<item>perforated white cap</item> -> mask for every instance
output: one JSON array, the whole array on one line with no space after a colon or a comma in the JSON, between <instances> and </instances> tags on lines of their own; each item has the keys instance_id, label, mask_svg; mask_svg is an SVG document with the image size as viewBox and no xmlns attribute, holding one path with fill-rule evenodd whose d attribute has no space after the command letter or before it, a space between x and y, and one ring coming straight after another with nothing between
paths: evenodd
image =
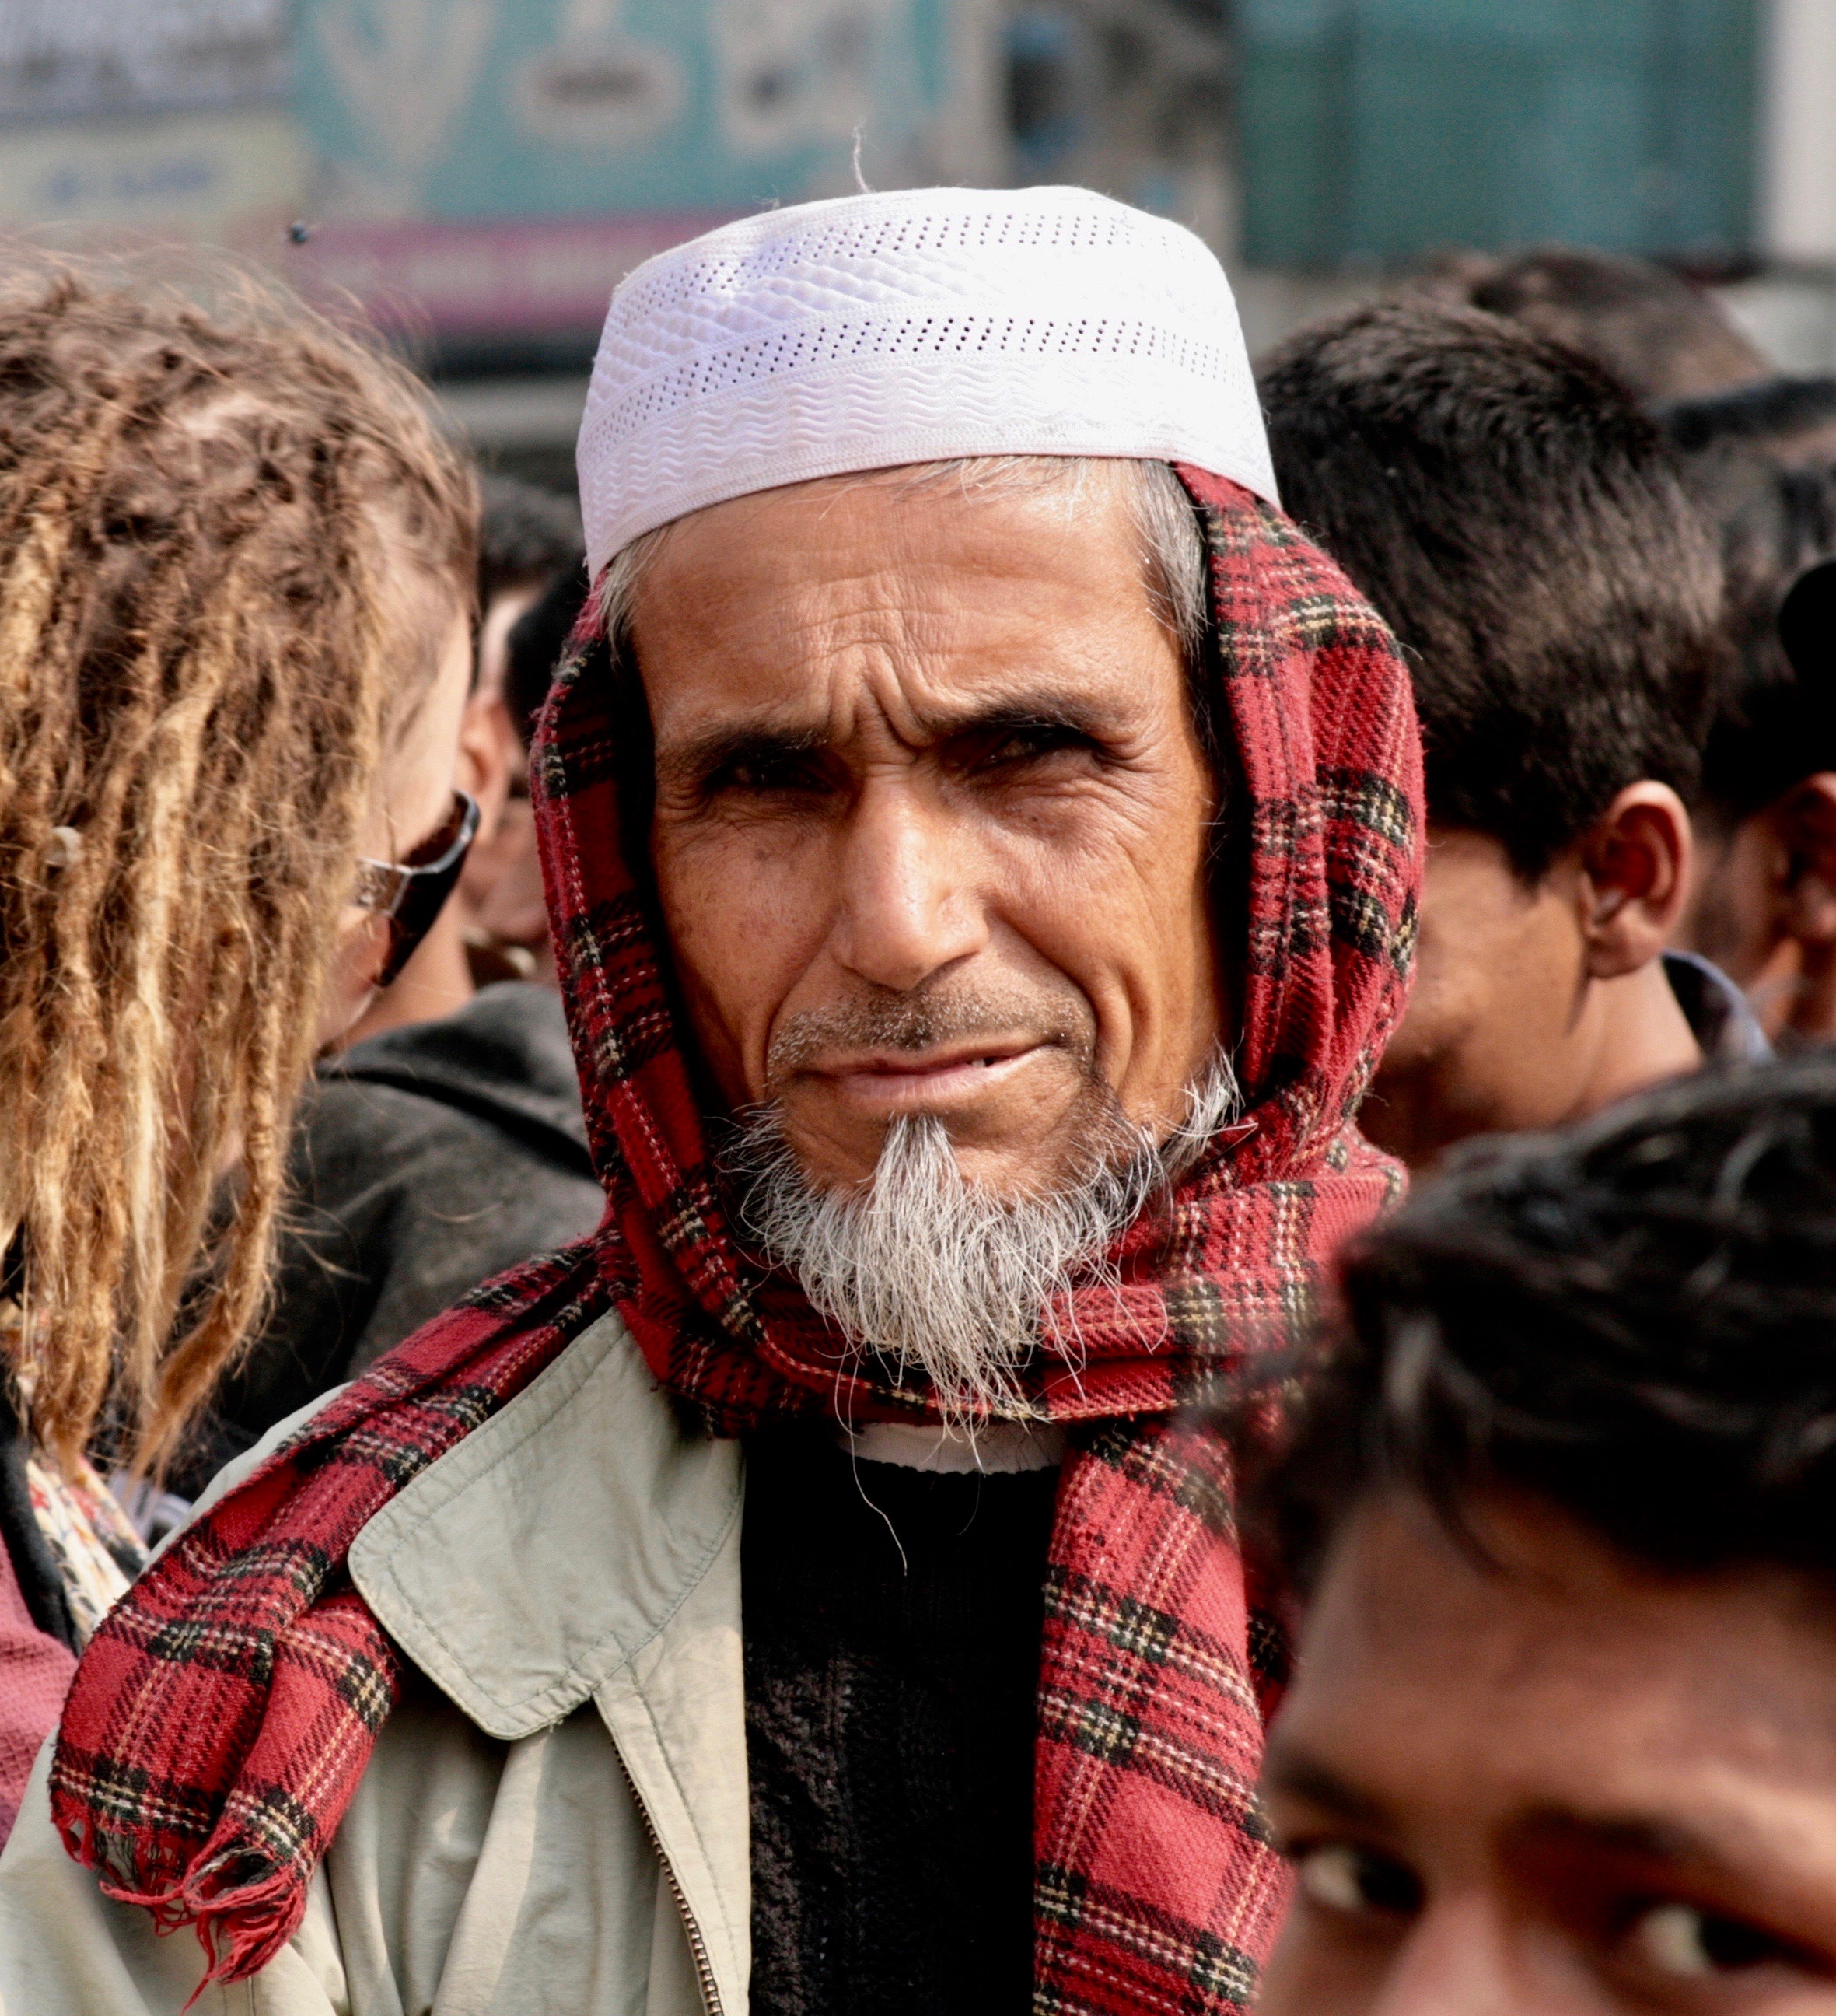
<instances>
[{"instance_id":1,"label":"perforated white cap","mask_svg":"<svg viewBox=\"0 0 1836 2016\"><path fill-rule=\"evenodd\" d=\"M1234 302L1222 267L1199 239L1179 225L1079 188L992 191L936 189L862 195L771 211L718 229L646 261L614 293L592 375L577 455L592 574L636 536L691 511L745 494L819 477L959 456L1023 454L1130 457L1188 462L1276 500L1272 463Z\"/></svg>"}]
</instances>

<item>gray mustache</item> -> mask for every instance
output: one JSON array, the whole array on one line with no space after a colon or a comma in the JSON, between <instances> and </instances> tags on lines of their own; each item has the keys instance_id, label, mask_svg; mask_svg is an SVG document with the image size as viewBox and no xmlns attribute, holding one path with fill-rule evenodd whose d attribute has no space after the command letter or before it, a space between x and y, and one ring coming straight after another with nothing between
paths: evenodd
<instances>
[{"instance_id":1,"label":"gray mustache","mask_svg":"<svg viewBox=\"0 0 1836 2016\"><path fill-rule=\"evenodd\" d=\"M917 1053L943 1044L984 1038L994 1041L1021 1033L1068 1051L1087 1071L1094 1067L1094 1021L1085 1004L1053 995L952 995L915 997L890 992L864 997L836 1008L802 1011L786 1017L772 1037L767 1054L767 1084L774 1087L828 1050L875 1049Z\"/></svg>"}]
</instances>

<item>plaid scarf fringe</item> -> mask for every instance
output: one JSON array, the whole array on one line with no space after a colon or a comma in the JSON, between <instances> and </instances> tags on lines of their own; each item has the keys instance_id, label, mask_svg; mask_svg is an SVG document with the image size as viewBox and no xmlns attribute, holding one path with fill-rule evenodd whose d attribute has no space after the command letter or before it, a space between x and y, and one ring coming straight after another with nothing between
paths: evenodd
<instances>
[{"instance_id":1,"label":"plaid scarf fringe","mask_svg":"<svg viewBox=\"0 0 1836 2016\"><path fill-rule=\"evenodd\" d=\"M344 1560L358 1532L398 1490L506 1404L612 1301L600 1253L590 1246L535 1261L499 1279L404 1345L305 1424L246 1485L182 1532L94 1637L59 1732L50 1783L53 1817L71 1856L96 1870L106 1895L148 1909L163 1931L193 1924L210 1959L206 1983L252 1976L284 1949L304 1917L308 1887L402 1690L401 1656L350 1583Z\"/></svg>"}]
</instances>

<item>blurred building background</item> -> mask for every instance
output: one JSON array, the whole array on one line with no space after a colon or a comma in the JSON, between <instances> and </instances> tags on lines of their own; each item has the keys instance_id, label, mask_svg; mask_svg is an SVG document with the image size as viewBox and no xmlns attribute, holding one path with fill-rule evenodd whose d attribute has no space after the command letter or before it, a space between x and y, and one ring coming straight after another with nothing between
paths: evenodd
<instances>
[{"instance_id":1,"label":"blurred building background","mask_svg":"<svg viewBox=\"0 0 1836 2016\"><path fill-rule=\"evenodd\" d=\"M1081 181L1191 223L1231 266L1255 349L1316 309L1435 254L1561 241L1658 256L1709 281L1784 367L1836 370L1836 0L0 0L0 226L82 239L202 243L261 261L306 290L355 297L434 373L459 424L497 465L563 485L592 344L612 283L650 250L765 203L877 187L931 182Z\"/></svg>"}]
</instances>

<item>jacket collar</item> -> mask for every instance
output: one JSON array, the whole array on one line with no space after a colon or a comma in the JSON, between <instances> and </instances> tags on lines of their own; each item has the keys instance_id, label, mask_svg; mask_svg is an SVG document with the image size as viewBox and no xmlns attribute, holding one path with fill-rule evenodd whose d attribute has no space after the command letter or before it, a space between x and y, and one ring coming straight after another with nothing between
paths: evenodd
<instances>
[{"instance_id":1,"label":"jacket collar","mask_svg":"<svg viewBox=\"0 0 1836 2016\"><path fill-rule=\"evenodd\" d=\"M742 1469L739 1445L686 1433L615 1313L589 1327L513 1401L405 1487L363 1528L348 1557L357 1589L410 1659L488 1735L516 1741L567 1716L657 1637L711 1567L740 1513Z\"/></svg>"}]
</instances>

